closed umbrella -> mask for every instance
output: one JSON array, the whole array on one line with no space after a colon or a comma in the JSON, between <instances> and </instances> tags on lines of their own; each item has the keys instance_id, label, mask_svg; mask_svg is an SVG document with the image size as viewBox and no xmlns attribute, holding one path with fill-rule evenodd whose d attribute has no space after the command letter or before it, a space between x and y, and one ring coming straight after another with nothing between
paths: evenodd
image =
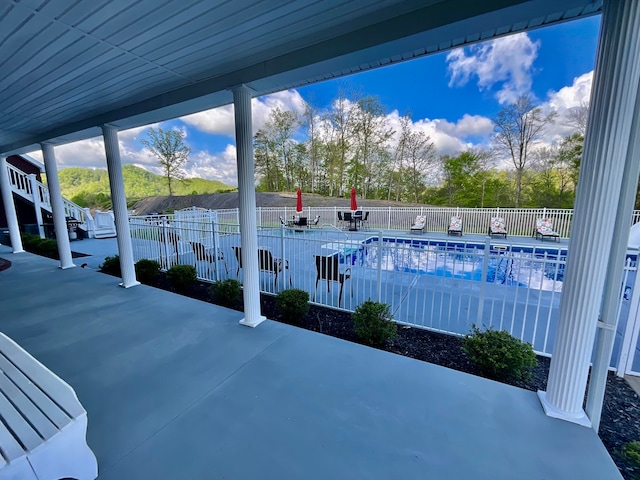
<instances>
[{"instance_id":1,"label":"closed umbrella","mask_svg":"<svg viewBox=\"0 0 640 480\"><path fill-rule=\"evenodd\" d=\"M302 214L303 210L302 199L302 193L300 188L298 188L297 192L297 196L296 211L298 214Z\"/></svg>"},{"instance_id":2,"label":"closed umbrella","mask_svg":"<svg viewBox=\"0 0 640 480\"><path fill-rule=\"evenodd\" d=\"M357 209L356 191L355 187L352 187L351 192L351 211L356 211Z\"/></svg>"}]
</instances>

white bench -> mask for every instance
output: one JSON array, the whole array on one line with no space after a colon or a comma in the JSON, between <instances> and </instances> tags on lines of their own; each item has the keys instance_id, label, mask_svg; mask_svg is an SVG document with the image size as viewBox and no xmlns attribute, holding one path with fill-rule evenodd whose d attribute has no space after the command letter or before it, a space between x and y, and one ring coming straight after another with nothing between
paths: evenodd
<instances>
[{"instance_id":1,"label":"white bench","mask_svg":"<svg viewBox=\"0 0 640 480\"><path fill-rule=\"evenodd\" d=\"M0 334L0 480L56 480L63 479L92 480L97 477L97 462L93 453L86 444L87 414L79 402L72 388L4 334Z\"/></svg>"}]
</instances>

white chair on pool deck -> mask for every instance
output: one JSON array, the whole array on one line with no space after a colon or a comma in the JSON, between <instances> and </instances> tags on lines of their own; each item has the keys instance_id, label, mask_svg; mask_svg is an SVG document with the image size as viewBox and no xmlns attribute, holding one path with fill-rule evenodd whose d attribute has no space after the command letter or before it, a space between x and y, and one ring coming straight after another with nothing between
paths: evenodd
<instances>
[{"instance_id":1,"label":"white chair on pool deck","mask_svg":"<svg viewBox=\"0 0 640 480\"><path fill-rule=\"evenodd\" d=\"M489 231L489 236L503 235L506 240L507 235L506 224L504 218L500 217L492 217L491 219Z\"/></svg>"},{"instance_id":2,"label":"white chair on pool deck","mask_svg":"<svg viewBox=\"0 0 640 480\"><path fill-rule=\"evenodd\" d=\"M448 230L448 235L458 235L462 236L462 218L459 216L452 216Z\"/></svg>"},{"instance_id":3,"label":"white chair on pool deck","mask_svg":"<svg viewBox=\"0 0 640 480\"><path fill-rule=\"evenodd\" d=\"M426 217L421 215L417 215L414 223L411 227L411 233L416 232L423 232L425 228L426 224Z\"/></svg>"},{"instance_id":4,"label":"white chair on pool deck","mask_svg":"<svg viewBox=\"0 0 640 480\"><path fill-rule=\"evenodd\" d=\"M539 238L543 241L545 237L555 238L554 239L559 242L559 233L553 230L553 226L551 220L542 218L544 219L537 219L536 223L536 227L534 230L534 236L537 240Z\"/></svg>"}]
</instances>

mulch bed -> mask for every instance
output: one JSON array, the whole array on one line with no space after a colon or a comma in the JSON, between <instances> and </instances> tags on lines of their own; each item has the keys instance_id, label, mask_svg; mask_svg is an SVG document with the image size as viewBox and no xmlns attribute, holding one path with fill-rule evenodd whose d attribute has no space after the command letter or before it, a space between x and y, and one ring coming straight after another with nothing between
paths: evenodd
<instances>
[{"instance_id":1,"label":"mulch bed","mask_svg":"<svg viewBox=\"0 0 640 480\"><path fill-rule=\"evenodd\" d=\"M10 261L3 258L0 258L0 271L6 270L7 269L11 267L11 263Z\"/></svg>"},{"instance_id":2,"label":"mulch bed","mask_svg":"<svg viewBox=\"0 0 640 480\"><path fill-rule=\"evenodd\" d=\"M621 448L625 443L640 439L640 399L624 380L609 372L599 435L603 443L619 468L625 479L630 480L640 478L640 469L634 467L621 453ZM461 339L455 336L399 325L398 336L384 347L386 351L476 375L482 376L479 370L469 359L461 347ZM308 315L295 323L289 322L281 316L273 296L261 294L261 311L267 318L317 332L357 343L361 343L356 335L350 312L311 305ZM548 357L538 356L538 364L532 372L531 378L527 380L512 380L505 383L532 391L546 390L550 361ZM196 282L184 295L211 303L215 303L210 291L210 283ZM174 292L165 274L161 273L152 286ZM243 306L239 300L232 308L242 312Z\"/></svg>"}]
</instances>

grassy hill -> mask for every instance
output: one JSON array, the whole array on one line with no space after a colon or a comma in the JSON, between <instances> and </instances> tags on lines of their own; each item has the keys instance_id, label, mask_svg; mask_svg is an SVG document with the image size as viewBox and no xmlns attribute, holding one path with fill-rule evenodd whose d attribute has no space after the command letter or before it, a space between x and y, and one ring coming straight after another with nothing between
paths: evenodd
<instances>
[{"instance_id":1,"label":"grassy hill","mask_svg":"<svg viewBox=\"0 0 640 480\"><path fill-rule=\"evenodd\" d=\"M110 207L110 192L107 170L80 168L68 168L60 170L59 175L60 183L63 196L82 206L106 208ZM123 175L127 199L131 202L150 196L160 196L169 194L165 178L132 165L123 165ZM199 178L191 178L172 182L173 189L175 195L193 195L235 191L236 188L214 180L207 180Z\"/></svg>"}]
</instances>

